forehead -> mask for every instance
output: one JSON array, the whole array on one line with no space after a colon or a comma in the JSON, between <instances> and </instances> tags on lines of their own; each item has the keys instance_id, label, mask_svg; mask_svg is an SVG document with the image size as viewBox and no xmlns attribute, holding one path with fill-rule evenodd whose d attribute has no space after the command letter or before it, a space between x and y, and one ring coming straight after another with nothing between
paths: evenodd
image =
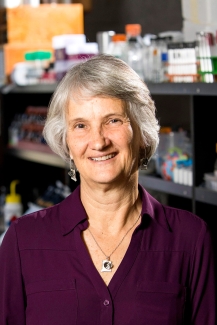
<instances>
[{"instance_id":1,"label":"forehead","mask_svg":"<svg viewBox=\"0 0 217 325\"><path fill-rule=\"evenodd\" d=\"M126 114L127 112L126 107L126 103L122 100L117 98L100 96L88 96L74 95L70 97L68 104L68 110L67 110L69 115L82 112L87 114L90 113L98 112L103 113L119 113Z\"/></svg>"}]
</instances>

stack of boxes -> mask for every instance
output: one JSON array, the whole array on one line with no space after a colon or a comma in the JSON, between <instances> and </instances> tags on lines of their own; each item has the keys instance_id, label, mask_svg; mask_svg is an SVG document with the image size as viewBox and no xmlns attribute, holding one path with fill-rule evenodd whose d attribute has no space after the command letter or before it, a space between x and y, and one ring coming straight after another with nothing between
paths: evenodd
<instances>
[{"instance_id":1,"label":"stack of boxes","mask_svg":"<svg viewBox=\"0 0 217 325\"><path fill-rule=\"evenodd\" d=\"M25 5L13 8L6 8L6 14L7 18L6 22L7 30L7 43L3 43L4 61L4 72L7 78L12 72L14 65L19 62L23 62L25 59L25 53L33 51L51 51L53 54L52 41L53 36L63 34L83 34L84 30L83 12L83 8L82 4L56 4L53 6L49 4L42 4L36 7Z\"/></svg>"}]
</instances>

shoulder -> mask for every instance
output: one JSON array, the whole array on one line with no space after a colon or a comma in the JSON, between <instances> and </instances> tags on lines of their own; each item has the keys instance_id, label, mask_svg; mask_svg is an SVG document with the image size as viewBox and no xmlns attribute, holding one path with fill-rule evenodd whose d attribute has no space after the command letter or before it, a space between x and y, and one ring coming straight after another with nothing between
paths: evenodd
<instances>
[{"instance_id":1,"label":"shoulder","mask_svg":"<svg viewBox=\"0 0 217 325\"><path fill-rule=\"evenodd\" d=\"M168 225L172 229L178 228L180 231L184 226L184 228L189 227L192 229L206 228L207 226L206 222L201 218L197 215L187 210L170 206L162 203L141 186L140 187L140 191L142 195L143 207L143 212L149 214L154 219L162 224Z\"/></svg>"},{"instance_id":2,"label":"shoulder","mask_svg":"<svg viewBox=\"0 0 217 325\"><path fill-rule=\"evenodd\" d=\"M179 224L177 225L183 224L187 226L202 227L206 226L206 222L201 218L197 215L192 212L189 211L184 209L178 208L173 207L162 204L162 207L167 218L167 219L171 225L174 224Z\"/></svg>"},{"instance_id":3,"label":"shoulder","mask_svg":"<svg viewBox=\"0 0 217 325\"><path fill-rule=\"evenodd\" d=\"M59 225L61 221L59 220L71 212L75 206L76 206L80 203L79 190L76 190L73 192L63 200L59 203L47 208L43 208L39 210L22 216L14 221L15 227L18 231L28 231L31 229L39 227L39 228L48 226L52 228Z\"/></svg>"},{"instance_id":4,"label":"shoulder","mask_svg":"<svg viewBox=\"0 0 217 325\"><path fill-rule=\"evenodd\" d=\"M58 214L59 204L58 204L51 207L42 209L29 214L24 215L19 218L12 223L6 233L5 237L12 236L17 242L19 249L35 248L38 247L39 243L44 243L47 239L52 237L55 238L59 232L60 224Z\"/></svg>"},{"instance_id":5,"label":"shoulder","mask_svg":"<svg viewBox=\"0 0 217 325\"><path fill-rule=\"evenodd\" d=\"M143 188L143 212L149 215L152 221L151 225L154 226L154 235L166 242L169 241L171 245L175 245L175 244L184 249L191 247L193 250L199 242L201 243L207 240L209 241L211 236L211 231L208 225L202 218L191 212L184 209L173 207L163 204L157 200L151 195Z\"/></svg>"},{"instance_id":6,"label":"shoulder","mask_svg":"<svg viewBox=\"0 0 217 325\"><path fill-rule=\"evenodd\" d=\"M20 249L34 249L58 246L62 240L63 236L63 229L64 220L68 218L74 219L72 214L73 206L76 206L76 202L73 198L73 194L71 194L61 202L50 207L39 210L22 216L16 220L12 223L8 230L14 237L16 236L19 248Z\"/></svg>"},{"instance_id":7,"label":"shoulder","mask_svg":"<svg viewBox=\"0 0 217 325\"><path fill-rule=\"evenodd\" d=\"M184 251L188 251L192 253L197 249L201 248L204 244L207 248L213 246L212 239L213 241L211 230L206 222L202 218L191 212L186 210L172 207L164 205L162 205L162 209L163 209L166 221L168 225L168 228L170 232L171 239L174 243L174 247L178 250L182 249Z\"/></svg>"},{"instance_id":8,"label":"shoulder","mask_svg":"<svg viewBox=\"0 0 217 325\"><path fill-rule=\"evenodd\" d=\"M20 230L27 231L33 227L43 225L53 222L58 217L59 203L51 207L39 209L39 210L22 216L13 222L14 225L18 232Z\"/></svg>"},{"instance_id":9,"label":"shoulder","mask_svg":"<svg viewBox=\"0 0 217 325\"><path fill-rule=\"evenodd\" d=\"M183 209L162 205L168 224L173 231L177 231L181 233L189 234L190 237L194 235L194 234L197 236L203 233L209 232L209 228L207 224L202 218L195 214L189 211Z\"/></svg>"}]
</instances>

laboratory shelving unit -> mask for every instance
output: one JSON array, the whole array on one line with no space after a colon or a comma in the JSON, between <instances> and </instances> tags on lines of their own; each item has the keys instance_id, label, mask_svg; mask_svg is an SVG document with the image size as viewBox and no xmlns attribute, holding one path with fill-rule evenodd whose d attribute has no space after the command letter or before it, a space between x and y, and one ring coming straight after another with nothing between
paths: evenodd
<instances>
[{"instance_id":1,"label":"laboratory shelving unit","mask_svg":"<svg viewBox=\"0 0 217 325\"><path fill-rule=\"evenodd\" d=\"M208 84L204 83L158 83L154 84L148 84L149 89L157 108L157 114L161 125L168 126L180 125L189 131L191 139L193 151L193 187L164 180L157 175L140 173L139 181L147 190L156 191L163 193L169 198L168 203L177 207L185 208L205 219L217 216L217 192L209 190L204 187L204 173L208 173L213 171L214 162L216 158L215 147L217 140L217 83ZM59 157L51 153L42 152L33 146L30 150L22 149L18 147L9 148L7 144L8 142L8 128L16 112L17 113L22 113L28 105L48 105L57 84L43 84L21 87L11 84L2 87L0 91L1 132L0 140L3 156L1 163L2 177L1 182L9 183L13 178L19 178L23 186L23 197L27 196L26 201L30 199L27 194L32 185L35 183L35 187L46 187L49 182L58 178L62 179L63 182L68 182L71 187L75 186L69 179L67 175L68 167Z\"/></svg>"}]
</instances>

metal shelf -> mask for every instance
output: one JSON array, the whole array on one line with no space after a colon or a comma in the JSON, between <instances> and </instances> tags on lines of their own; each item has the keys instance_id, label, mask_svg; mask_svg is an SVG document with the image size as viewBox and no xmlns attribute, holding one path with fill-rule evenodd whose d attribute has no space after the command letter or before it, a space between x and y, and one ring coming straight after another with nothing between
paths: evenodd
<instances>
[{"instance_id":1,"label":"metal shelf","mask_svg":"<svg viewBox=\"0 0 217 325\"><path fill-rule=\"evenodd\" d=\"M163 83L146 83L151 93L152 94L161 95L194 95L217 96L217 83L204 83L200 82L190 83L174 83L167 82ZM41 84L25 86L18 86L14 84L10 84L2 86L1 91L3 94L12 93L53 93L58 85L58 82L54 83L48 84Z\"/></svg>"},{"instance_id":2,"label":"metal shelf","mask_svg":"<svg viewBox=\"0 0 217 325\"><path fill-rule=\"evenodd\" d=\"M217 192L207 189L203 187L196 187L195 190L195 197L196 201L202 202L204 203L211 204L217 206Z\"/></svg>"},{"instance_id":3,"label":"metal shelf","mask_svg":"<svg viewBox=\"0 0 217 325\"><path fill-rule=\"evenodd\" d=\"M53 93L56 88L58 84L59 83L53 83L49 84L44 83L46 84L41 84L25 86L18 86L14 84L10 84L6 85L1 88L1 92L2 94L15 93L22 93L26 94L31 93Z\"/></svg>"},{"instance_id":4,"label":"metal shelf","mask_svg":"<svg viewBox=\"0 0 217 325\"><path fill-rule=\"evenodd\" d=\"M169 194L176 195L178 196L192 199L193 195L193 187L175 183L174 183L170 181L166 181L160 178L155 176L145 175L139 175L139 183L145 187L145 188L163 192ZM195 187L195 200L199 202L210 204L217 206L217 192L213 191L210 190L203 187Z\"/></svg>"},{"instance_id":5,"label":"metal shelf","mask_svg":"<svg viewBox=\"0 0 217 325\"><path fill-rule=\"evenodd\" d=\"M190 83L171 83L167 82L169 83L147 83L147 85L149 89L151 94L156 95L188 95L207 96L217 96L217 83L204 83L200 82Z\"/></svg>"},{"instance_id":6,"label":"metal shelf","mask_svg":"<svg viewBox=\"0 0 217 325\"><path fill-rule=\"evenodd\" d=\"M63 168L66 168L66 164L60 157L53 153L42 152L34 150L29 150L14 148L8 148L7 153L16 157L19 158L30 161L38 163L45 164L51 166Z\"/></svg>"},{"instance_id":7,"label":"metal shelf","mask_svg":"<svg viewBox=\"0 0 217 325\"><path fill-rule=\"evenodd\" d=\"M164 180L155 176L145 175L140 174L139 177L139 183L145 187L145 188L160 191L169 194L176 195L178 196L192 199L192 188L193 187L180 184L179 184L169 181Z\"/></svg>"}]
</instances>

